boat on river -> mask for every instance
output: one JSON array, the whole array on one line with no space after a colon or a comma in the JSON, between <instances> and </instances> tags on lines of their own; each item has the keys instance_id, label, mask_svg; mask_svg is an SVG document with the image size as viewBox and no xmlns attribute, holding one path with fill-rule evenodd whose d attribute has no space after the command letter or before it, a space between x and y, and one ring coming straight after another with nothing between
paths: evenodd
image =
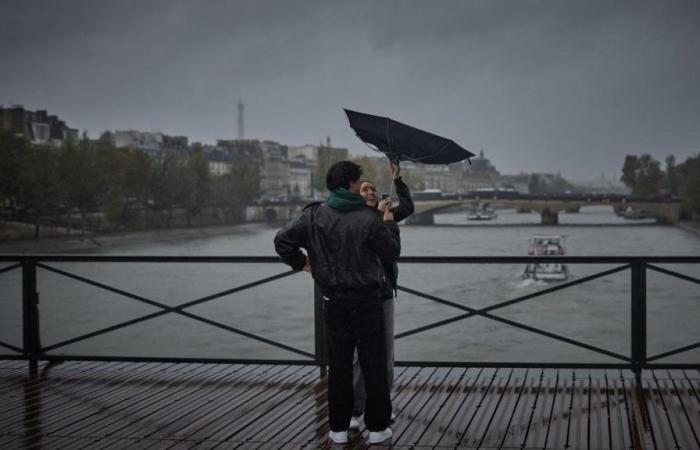
<instances>
[{"instance_id":1,"label":"boat on river","mask_svg":"<svg viewBox=\"0 0 700 450\"><path fill-rule=\"evenodd\" d=\"M529 278L544 281L563 281L569 278L569 270L566 264L559 263L538 262L527 264L523 274L523 278ZM534 256L565 256L565 237L558 235L537 235L530 238L528 254Z\"/></svg>"},{"instance_id":2,"label":"boat on river","mask_svg":"<svg viewBox=\"0 0 700 450\"><path fill-rule=\"evenodd\" d=\"M489 220L496 219L497 215L494 209L489 207L474 207L471 211L467 216L467 220Z\"/></svg>"}]
</instances>

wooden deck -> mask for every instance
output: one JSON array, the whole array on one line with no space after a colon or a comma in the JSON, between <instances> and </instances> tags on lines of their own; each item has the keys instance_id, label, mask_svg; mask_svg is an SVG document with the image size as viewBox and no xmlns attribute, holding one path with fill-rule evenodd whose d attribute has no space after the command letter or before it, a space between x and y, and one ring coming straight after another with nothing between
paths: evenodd
<instances>
[{"instance_id":1,"label":"wooden deck","mask_svg":"<svg viewBox=\"0 0 700 450\"><path fill-rule=\"evenodd\" d=\"M293 366L86 362L69 362L42 369L40 378L27 379L27 362L0 360L0 448L95 449L175 448L220 449L244 448L285 449L332 447L327 442L326 387L316 367ZM696 449L700 448L700 374L696 371L656 371L643 374L642 389L637 389L632 374L624 371L398 367L393 398L395 414L393 448L570 449ZM367 448L366 431L351 434L350 448Z\"/></svg>"}]
</instances>

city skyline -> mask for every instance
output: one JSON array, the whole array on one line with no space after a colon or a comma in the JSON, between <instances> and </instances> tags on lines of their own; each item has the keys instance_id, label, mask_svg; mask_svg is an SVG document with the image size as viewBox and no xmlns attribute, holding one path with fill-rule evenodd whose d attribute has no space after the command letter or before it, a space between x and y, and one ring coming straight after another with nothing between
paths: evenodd
<instances>
[{"instance_id":1,"label":"city skyline","mask_svg":"<svg viewBox=\"0 0 700 450\"><path fill-rule=\"evenodd\" d=\"M444 2L439 9L416 2L365 3L349 5L333 2L171 2L163 4L67 1L59 5L52 2L15 3L5 6L5 25L0 32L0 54L7 63L0 77L0 102L6 106L16 102L30 109L46 109L94 137L103 131L133 129L185 136L206 143L237 136L237 102L245 103L245 137L276 141L290 145L316 144L329 135L336 146L348 148L351 154L370 153L348 127L342 107L383 115L449 137L476 153L482 148L502 172L560 172L569 179L585 179L620 172L626 154L651 153L658 161L673 153L680 162L700 151L700 61L699 5L694 2L566 2Z\"/></svg>"}]
</instances>

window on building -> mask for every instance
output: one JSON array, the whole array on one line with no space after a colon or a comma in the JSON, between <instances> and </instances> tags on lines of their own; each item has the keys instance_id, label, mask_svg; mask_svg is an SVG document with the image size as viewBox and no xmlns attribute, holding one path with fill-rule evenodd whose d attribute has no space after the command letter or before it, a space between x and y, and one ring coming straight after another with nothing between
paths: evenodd
<instances>
[{"instance_id":1,"label":"window on building","mask_svg":"<svg viewBox=\"0 0 700 450\"><path fill-rule=\"evenodd\" d=\"M50 135L50 128L48 124L42 123L32 123L32 127L35 140L39 142L48 142Z\"/></svg>"}]
</instances>

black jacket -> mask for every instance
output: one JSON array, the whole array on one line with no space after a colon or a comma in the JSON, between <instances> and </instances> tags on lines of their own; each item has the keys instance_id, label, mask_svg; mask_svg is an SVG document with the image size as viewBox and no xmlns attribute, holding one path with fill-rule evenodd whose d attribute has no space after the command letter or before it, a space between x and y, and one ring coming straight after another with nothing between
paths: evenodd
<instances>
[{"instance_id":1,"label":"black jacket","mask_svg":"<svg viewBox=\"0 0 700 450\"><path fill-rule=\"evenodd\" d=\"M310 262L312 275L324 295L330 298L347 299L358 298L381 299L389 284L382 265L395 262L400 253L400 239L398 226L392 221L385 222L378 211L367 206L348 212L340 212L330 207L325 203L314 203L306 207L300 217L277 233L274 241L276 250L284 262L296 270L301 270L305 263L305 257L299 248L303 248L307 251Z\"/></svg>"},{"instance_id":2,"label":"black jacket","mask_svg":"<svg viewBox=\"0 0 700 450\"><path fill-rule=\"evenodd\" d=\"M400 177L394 180L397 195L399 199L399 205L391 209L394 216L394 221L399 222L411 215L414 211L414 204L412 200L408 186L403 181ZM384 271L389 281L388 285L382 290L382 299L392 299L397 289L398 267L396 262L390 263L383 263Z\"/></svg>"}]
</instances>

